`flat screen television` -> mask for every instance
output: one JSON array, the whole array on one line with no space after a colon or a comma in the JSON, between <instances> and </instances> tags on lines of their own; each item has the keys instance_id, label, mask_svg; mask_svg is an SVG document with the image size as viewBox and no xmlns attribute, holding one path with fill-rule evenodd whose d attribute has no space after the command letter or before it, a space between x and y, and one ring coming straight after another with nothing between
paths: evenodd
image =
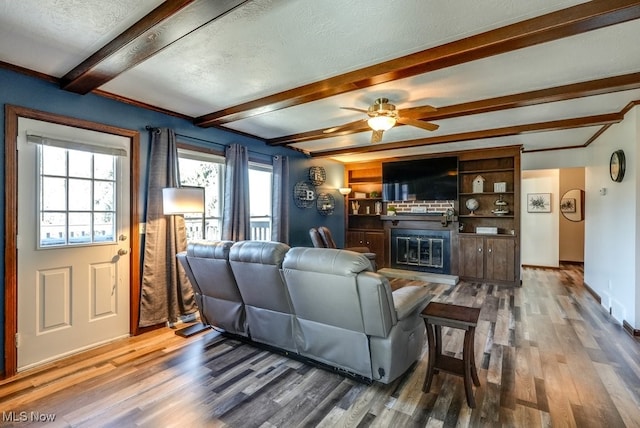
<instances>
[{"instance_id":1,"label":"flat screen television","mask_svg":"<svg viewBox=\"0 0 640 428\"><path fill-rule=\"evenodd\" d=\"M388 201L438 200L457 200L458 180L458 157L442 157L393 162L386 162L382 163L383 177L383 200Z\"/></svg>"}]
</instances>

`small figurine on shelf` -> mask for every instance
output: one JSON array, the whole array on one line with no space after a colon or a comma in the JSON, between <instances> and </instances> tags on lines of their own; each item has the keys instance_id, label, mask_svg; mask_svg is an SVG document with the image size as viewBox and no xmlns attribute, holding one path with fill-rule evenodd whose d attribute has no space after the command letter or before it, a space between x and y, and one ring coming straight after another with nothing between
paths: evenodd
<instances>
[{"instance_id":1,"label":"small figurine on shelf","mask_svg":"<svg viewBox=\"0 0 640 428\"><path fill-rule=\"evenodd\" d=\"M354 215L358 214L359 209L360 205L359 202L355 201L353 201L351 202L353 213Z\"/></svg>"}]
</instances>

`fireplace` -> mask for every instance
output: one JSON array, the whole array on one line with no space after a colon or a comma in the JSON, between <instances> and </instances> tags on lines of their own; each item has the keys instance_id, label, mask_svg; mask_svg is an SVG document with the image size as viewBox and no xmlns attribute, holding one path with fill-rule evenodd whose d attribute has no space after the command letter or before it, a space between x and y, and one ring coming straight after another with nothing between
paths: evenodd
<instances>
[{"instance_id":1,"label":"fireplace","mask_svg":"<svg viewBox=\"0 0 640 428\"><path fill-rule=\"evenodd\" d=\"M391 229L391 265L393 268L404 269L435 273L446 274L450 273L450 230L422 230L400 229Z\"/></svg>"}]
</instances>

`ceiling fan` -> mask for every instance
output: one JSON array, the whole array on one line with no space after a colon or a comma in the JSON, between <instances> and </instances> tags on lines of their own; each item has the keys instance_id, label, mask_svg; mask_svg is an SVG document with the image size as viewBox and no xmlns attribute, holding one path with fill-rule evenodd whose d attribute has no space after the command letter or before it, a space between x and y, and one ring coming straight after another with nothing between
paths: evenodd
<instances>
[{"instance_id":1,"label":"ceiling fan","mask_svg":"<svg viewBox=\"0 0 640 428\"><path fill-rule=\"evenodd\" d=\"M340 107L343 109L366 113L369 117L364 119L373 131L371 139L371 143L377 143L382 140L383 132L390 129L398 123L412 126L431 131L438 129L438 125L401 115L400 110L396 109L396 105L389 103L388 98L377 98L374 102L367 110L350 107ZM327 129L322 132L326 134L354 127L353 123L347 124ZM431 111L436 111L436 107L424 106L420 108L423 112L432 109ZM359 120L354 124L360 124Z\"/></svg>"}]
</instances>

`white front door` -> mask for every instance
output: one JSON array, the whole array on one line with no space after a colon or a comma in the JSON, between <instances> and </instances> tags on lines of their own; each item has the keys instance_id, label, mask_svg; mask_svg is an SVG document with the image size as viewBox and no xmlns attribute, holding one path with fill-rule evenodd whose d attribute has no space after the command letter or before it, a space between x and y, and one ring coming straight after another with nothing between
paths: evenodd
<instances>
[{"instance_id":1,"label":"white front door","mask_svg":"<svg viewBox=\"0 0 640 428\"><path fill-rule=\"evenodd\" d=\"M130 184L129 169L130 142L129 138L19 117L18 154L18 294L17 354L18 370L23 370L129 334L129 201Z\"/></svg>"}]
</instances>

